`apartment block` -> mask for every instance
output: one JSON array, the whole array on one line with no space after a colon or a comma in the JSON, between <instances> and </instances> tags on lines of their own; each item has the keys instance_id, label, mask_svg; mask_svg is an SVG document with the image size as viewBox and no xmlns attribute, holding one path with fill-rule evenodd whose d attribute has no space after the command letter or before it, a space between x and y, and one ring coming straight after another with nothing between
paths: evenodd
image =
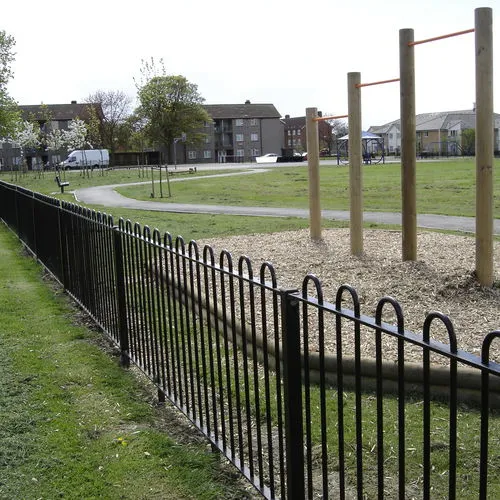
<instances>
[{"instance_id":1,"label":"apartment block","mask_svg":"<svg viewBox=\"0 0 500 500\"><path fill-rule=\"evenodd\" d=\"M280 154L283 147L283 125L280 114L273 104L253 104L248 100L243 104L225 104L203 105L213 121L205 123L203 132L205 136L203 143L191 146L186 146L186 163L203 163L248 162L253 161L255 157L270 153Z\"/></svg>"}]
</instances>

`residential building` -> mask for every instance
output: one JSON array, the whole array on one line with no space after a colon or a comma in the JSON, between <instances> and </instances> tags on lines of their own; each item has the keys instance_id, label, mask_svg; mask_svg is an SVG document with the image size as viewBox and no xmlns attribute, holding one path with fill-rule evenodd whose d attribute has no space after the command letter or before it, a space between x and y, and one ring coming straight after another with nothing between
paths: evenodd
<instances>
[{"instance_id":1,"label":"residential building","mask_svg":"<svg viewBox=\"0 0 500 500\"><path fill-rule=\"evenodd\" d=\"M289 154L307 152L306 118L305 116L297 117L290 117L290 115L285 115L285 117L282 121L284 125L284 140L285 148L291 153ZM320 150L328 150L330 153L333 149L335 139L331 125L325 121L319 121L318 124L319 144ZM318 116L322 117L322 112L318 111Z\"/></svg>"},{"instance_id":2,"label":"residential building","mask_svg":"<svg viewBox=\"0 0 500 500\"><path fill-rule=\"evenodd\" d=\"M373 126L368 129L368 132L374 134L378 135L381 139L379 145L383 144L384 150L384 155L392 155L390 154L398 155L400 154L401 142L400 124L399 120L397 122L393 122L380 126Z\"/></svg>"},{"instance_id":3,"label":"residential building","mask_svg":"<svg viewBox=\"0 0 500 500\"><path fill-rule=\"evenodd\" d=\"M102 121L104 117L102 108L99 103L87 104L89 103L78 103L72 100L70 104L51 104L29 105L20 105L19 107L23 120L33 121L37 121L41 128L49 122L52 129L59 129L63 130L68 128L69 122L77 118L87 123L92 119L94 113L97 118Z\"/></svg>"},{"instance_id":4,"label":"residential building","mask_svg":"<svg viewBox=\"0 0 500 500\"><path fill-rule=\"evenodd\" d=\"M80 104L73 100L70 104L51 104L29 105L19 105L22 119L28 121L38 123L41 132L46 132L53 130L67 130L70 121L78 118L87 123L89 123L95 116L101 123L104 117L101 105L96 103L90 104L84 103ZM25 150L23 154L29 169L35 166L35 162L46 164L51 164L60 162L68 151L63 150L57 152L45 150L41 148L36 150ZM0 143L0 165L8 167L19 163L21 154L19 146L15 144L5 143Z\"/></svg>"},{"instance_id":5,"label":"residential building","mask_svg":"<svg viewBox=\"0 0 500 500\"><path fill-rule=\"evenodd\" d=\"M284 125L284 147L293 154L295 152L301 153L307 151L306 121L306 116L298 117L290 117L290 115L285 115L285 117L282 121Z\"/></svg>"},{"instance_id":6,"label":"residential building","mask_svg":"<svg viewBox=\"0 0 500 500\"><path fill-rule=\"evenodd\" d=\"M203 144L186 146L186 163L235 162L248 162L254 160L256 156L272 153L280 154L283 147L283 124L280 120L281 116L273 104L253 104L248 100L243 104L223 104L203 105L213 121L206 122L203 132L206 134Z\"/></svg>"},{"instance_id":7,"label":"residential building","mask_svg":"<svg viewBox=\"0 0 500 500\"><path fill-rule=\"evenodd\" d=\"M417 153L423 156L430 155L464 155L473 154L474 149L464 132L466 130L475 129L476 111L474 109L454 111L416 114ZM399 154L401 146L400 119L381 126L371 126L368 131L383 137L387 153ZM500 152L500 114L494 112L494 149L496 153Z\"/></svg>"}]
</instances>

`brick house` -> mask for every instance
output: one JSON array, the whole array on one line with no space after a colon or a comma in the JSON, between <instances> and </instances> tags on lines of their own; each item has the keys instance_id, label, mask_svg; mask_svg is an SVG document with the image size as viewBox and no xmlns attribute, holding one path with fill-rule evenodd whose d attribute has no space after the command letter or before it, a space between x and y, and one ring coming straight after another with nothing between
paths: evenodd
<instances>
[{"instance_id":1,"label":"brick house","mask_svg":"<svg viewBox=\"0 0 500 500\"><path fill-rule=\"evenodd\" d=\"M284 140L285 148L293 154L293 152L301 153L307 151L306 118L305 116L299 117L290 117L290 115L286 115L284 119L282 120L284 125ZM326 149L329 151L333 150L335 139L331 125L324 121L319 121L318 125L319 143L320 151ZM322 116L322 112L318 111L318 116Z\"/></svg>"}]
</instances>

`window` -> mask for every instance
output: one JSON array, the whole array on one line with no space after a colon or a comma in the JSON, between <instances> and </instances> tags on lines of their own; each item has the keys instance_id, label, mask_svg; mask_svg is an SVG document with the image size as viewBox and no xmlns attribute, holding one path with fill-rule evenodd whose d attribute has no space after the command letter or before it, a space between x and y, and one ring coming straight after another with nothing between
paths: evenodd
<instances>
[{"instance_id":1,"label":"window","mask_svg":"<svg viewBox=\"0 0 500 500\"><path fill-rule=\"evenodd\" d=\"M389 133L389 139L393 139L393 134L391 133Z\"/></svg>"},{"instance_id":2,"label":"window","mask_svg":"<svg viewBox=\"0 0 500 500\"><path fill-rule=\"evenodd\" d=\"M244 149L237 149L236 156L239 157L243 157L244 155Z\"/></svg>"},{"instance_id":3,"label":"window","mask_svg":"<svg viewBox=\"0 0 500 500\"><path fill-rule=\"evenodd\" d=\"M251 151L251 155L254 156L259 156L260 152L259 149L255 148L254 147Z\"/></svg>"},{"instance_id":4,"label":"window","mask_svg":"<svg viewBox=\"0 0 500 500\"><path fill-rule=\"evenodd\" d=\"M254 118L250 120L250 126L257 126L257 119Z\"/></svg>"},{"instance_id":5,"label":"window","mask_svg":"<svg viewBox=\"0 0 500 500\"><path fill-rule=\"evenodd\" d=\"M259 140L259 137L257 133L252 133L251 136L251 141L255 142Z\"/></svg>"},{"instance_id":6,"label":"window","mask_svg":"<svg viewBox=\"0 0 500 500\"><path fill-rule=\"evenodd\" d=\"M236 134L236 142L243 142L243 134Z\"/></svg>"},{"instance_id":7,"label":"window","mask_svg":"<svg viewBox=\"0 0 500 500\"><path fill-rule=\"evenodd\" d=\"M209 128L212 122L206 121L204 123L204 127L208 128L208 126Z\"/></svg>"},{"instance_id":8,"label":"window","mask_svg":"<svg viewBox=\"0 0 500 500\"><path fill-rule=\"evenodd\" d=\"M287 133L289 136L292 134L291 130L288 130Z\"/></svg>"},{"instance_id":9,"label":"window","mask_svg":"<svg viewBox=\"0 0 500 500\"><path fill-rule=\"evenodd\" d=\"M297 135L300 136L301 134L300 128L298 131L297 129Z\"/></svg>"},{"instance_id":10,"label":"window","mask_svg":"<svg viewBox=\"0 0 500 500\"><path fill-rule=\"evenodd\" d=\"M210 150L205 150L204 153L204 157L205 159L209 159L212 158L212 151Z\"/></svg>"},{"instance_id":11,"label":"window","mask_svg":"<svg viewBox=\"0 0 500 500\"><path fill-rule=\"evenodd\" d=\"M423 135L425 136L423 137L428 137L429 134L428 131L425 131Z\"/></svg>"},{"instance_id":12,"label":"window","mask_svg":"<svg viewBox=\"0 0 500 500\"><path fill-rule=\"evenodd\" d=\"M457 131L455 130L451 130L450 132L449 130L449 135L453 137L456 137L457 135Z\"/></svg>"},{"instance_id":13,"label":"window","mask_svg":"<svg viewBox=\"0 0 500 500\"><path fill-rule=\"evenodd\" d=\"M205 138L205 143L207 144L211 142L211 137L208 135L206 135Z\"/></svg>"},{"instance_id":14,"label":"window","mask_svg":"<svg viewBox=\"0 0 500 500\"><path fill-rule=\"evenodd\" d=\"M236 119L235 121L235 125L238 126L243 126L243 119Z\"/></svg>"},{"instance_id":15,"label":"window","mask_svg":"<svg viewBox=\"0 0 500 500\"><path fill-rule=\"evenodd\" d=\"M197 156L196 151L188 151L188 159L193 160L197 158Z\"/></svg>"}]
</instances>

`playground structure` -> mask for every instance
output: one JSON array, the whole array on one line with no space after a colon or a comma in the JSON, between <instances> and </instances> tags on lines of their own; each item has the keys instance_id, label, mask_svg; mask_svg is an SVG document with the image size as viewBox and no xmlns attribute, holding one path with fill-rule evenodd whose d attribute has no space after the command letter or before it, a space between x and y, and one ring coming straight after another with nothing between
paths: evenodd
<instances>
[{"instance_id":1,"label":"playground structure","mask_svg":"<svg viewBox=\"0 0 500 500\"><path fill-rule=\"evenodd\" d=\"M385 148L384 139L378 135L363 131L362 134L362 150L363 162L366 164L372 164L385 163ZM349 163L348 150L348 135L337 139L337 165Z\"/></svg>"},{"instance_id":2,"label":"playground structure","mask_svg":"<svg viewBox=\"0 0 500 500\"><path fill-rule=\"evenodd\" d=\"M475 268L477 277L481 285L491 287L493 283L493 164L494 158L493 135L493 36L491 8L476 8L475 13L475 28L415 41L413 28L399 30L400 77L361 84L361 73L353 72L347 74L348 94L348 115L317 117L317 108L306 108L306 116L309 181L310 235L312 239L321 239L321 208L319 194L319 158L318 121L348 118L349 139L348 144L350 195L350 245L352 255L362 255L363 249L362 144L361 111L361 88L389 83L400 82L401 164L402 228L402 261L417 259L416 163L417 154L416 146L415 65L414 48L418 45L475 32L476 135L476 259Z\"/></svg>"}]
</instances>

